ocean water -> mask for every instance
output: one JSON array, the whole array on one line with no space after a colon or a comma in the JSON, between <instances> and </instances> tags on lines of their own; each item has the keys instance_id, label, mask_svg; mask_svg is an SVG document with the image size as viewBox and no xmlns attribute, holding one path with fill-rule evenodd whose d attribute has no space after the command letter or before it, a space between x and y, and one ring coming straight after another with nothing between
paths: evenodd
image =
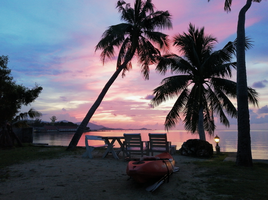
<instances>
[{"instance_id":1,"label":"ocean water","mask_svg":"<svg viewBox=\"0 0 268 200\"><path fill-rule=\"evenodd\" d=\"M183 130L175 130L167 132L163 130L113 130L111 131L97 131L87 132L82 135L78 144L78 146L85 146L85 135L111 136L123 136L124 133L141 133L142 139L144 141L149 141L148 133L167 133L168 141L171 141L172 145L176 145L178 150L183 143L189 139L199 139L198 135L189 133ZM268 159L268 130L251 130L251 141L252 155L253 159ZM34 133L33 142L36 143L46 143L50 145L68 146L75 132L53 132L51 133ZM237 152L237 130L227 130L217 130L214 134L219 136L220 140L219 145L222 152ZM214 137L206 136L207 141L211 143L215 151L215 146ZM119 144L115 142L115 147L119 147ZM97 142L96 140L91 142Z\"/></svg>"}]
</instances>

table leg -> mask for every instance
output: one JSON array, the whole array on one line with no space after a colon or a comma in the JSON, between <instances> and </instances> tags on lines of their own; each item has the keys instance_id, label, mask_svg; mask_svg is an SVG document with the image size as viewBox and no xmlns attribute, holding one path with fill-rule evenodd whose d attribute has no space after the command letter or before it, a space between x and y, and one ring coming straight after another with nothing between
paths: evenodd
<instances>
[{"instance_id":1,"label":"table leg","mask_svg":"<svg viewBox=\"0 0 268 200\"><path fill-rule=\"evenodd\" d=\"M117 151L117 155L122 151L123 153L124 147L124 146L121 140L119 139L121 138L118 138L116 139L120 146L119 150Z\"/></svg>"},{"instance_id":2,"label":"table leg","mask_svg":"<svg viewBox=\"0 0 268 200\"><path fill-rule=\"evenodd\" d=\"M106 157L108 153L112 153L112 154L115 159L119 159L119 158L113 148L114 144L114 143L116 139L112 139L111 143L109 140L110 139L105 139L105 143L108 145L107 148L107 149L104 154L103 157L104 159Z\"/></svg>"}]
</instances>

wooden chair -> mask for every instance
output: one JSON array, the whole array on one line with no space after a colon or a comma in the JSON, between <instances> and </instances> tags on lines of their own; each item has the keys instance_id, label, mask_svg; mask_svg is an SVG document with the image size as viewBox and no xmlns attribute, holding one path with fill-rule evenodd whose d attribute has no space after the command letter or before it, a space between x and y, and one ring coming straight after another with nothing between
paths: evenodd
<instances>
[{"instance_id":1,"label":"wooden chair","mask_svg":"<svg viewBox=\"0 0 268 200\"><path fill-rule=\"evenodd\" d=\"M150 154L150 151L152 156L153 156L153 152L168 152L170 153L171 146L171 142L168 142L167 139L167 135L164 133L159 134L155 134L149 133L149 148L148 150Z\"/></svg>"},{"instance_id":2,"label":"wooden chair","mask_svg":"<svg viewBox=\"0 0 268 200\"><path fill-rule=\"evenodd\" d=\"M81 156L86 158L87 157L88 157L92 159L93 158L92 153L95 148L105 148L109 145L105 144L105 142L105 140L100 136L85 135L85 140L86 152ZM90 140L102 140L104 143L104 144L96 145L91 145L87 142Z\"/></svg>"},{"instance_id":3,"label":"wooden chair","mask_svg":"<svg viewBox=\"0 0 268 200\"><path fill-rule=\"evenodd\" d=\"M132 134L124 134L124 139L125 139L124 143L124 147L123 156L125 159L125 156L129 157L129 159L131 159L131 155L135 154L137 155L141 155L142 158L144 156L142 155L147 155L147 149L146 144L144 147L144 143L141 139L141 137L140 133L134 133Z\"/></svg>"}]
</instances>

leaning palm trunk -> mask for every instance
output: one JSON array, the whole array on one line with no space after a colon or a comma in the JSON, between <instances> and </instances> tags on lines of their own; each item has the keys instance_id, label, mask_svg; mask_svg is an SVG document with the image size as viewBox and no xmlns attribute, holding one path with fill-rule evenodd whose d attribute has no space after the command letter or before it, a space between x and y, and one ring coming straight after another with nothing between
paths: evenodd
<instances>
[{"instance_id":1,"label":"leaning palm trunk","mask_svg":"<svg viewBox=\"0 0 268 200\"><path fill-rule=\"evenodd\" d=\"M240 11L238 19L237 34L237 94L238 116L238 141L237 154L236 161L237 165L244 166L252 166L251 142L250 135L250 127L248 102L247 79L246 69L245 54L245 17L247 10L251 7L252 0L247 0L246 4Z\"/></svg>"},{"instance_id":2,"label":"leaning palm trunk","mask_svg":"<svg viewBox=\"0 0 268 200\"><path fill-rule=\"evenodd\" d=\"M105 86L102 90L95 102L90 109L83 120L81 124L80 124L67 148L67 150L73 150L77 145L89 121L101 103L104 97L111 86L121 72L126 66L127 64L131 59L128 59L116 70Z\"/></svg>"},{"instance_id":3,"label":"leaning palm trunk","mask_svg":"<svg viewBox=\"0 0 268 200\"><path fill-rule=\"evenodd\" d=\"M205 133L204 128L204 119L203 112L203 108L200 108L199 112L198 125L198 132L200 140L202 140L206 141Z\"/></svg>"}]
</instances>

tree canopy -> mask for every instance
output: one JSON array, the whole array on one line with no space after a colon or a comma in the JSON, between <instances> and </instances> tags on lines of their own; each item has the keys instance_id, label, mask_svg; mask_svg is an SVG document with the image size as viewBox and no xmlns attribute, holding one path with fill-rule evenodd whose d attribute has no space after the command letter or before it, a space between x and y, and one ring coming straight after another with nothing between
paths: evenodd
<instances>
[{"instance_id":1,"label":"tree canopy","mask_svg":"<svg viewBox=\"0 0 268 200\"><path fill-rule=\"evenodd\" d=\"M236 68L236 63L231 61L235 48L233 43L229 42L223 49L213 52L214 43L216 42L216 38L204 34L204 28L197 29L191 23L187 33L180 34L174 37L174 46L178 47L183 54L183 56L172 54L165 55L159 58L159 62L156 69L164 74L169 67L171 72L179 75L177 75L165 78L162 82L162 85L153 90L155 96L152 100L152 104L156 106L170 98L178 97L173 107L166 117L165 126L168 129L175 125L178 120L182 120L185 124L185 129L194 133L198 130L201 139L205 140L204 130L213 135L215 128L214 117L213 113L218 114L221 123L229 127L229 122L226 113L233 117L237 117L237 111L231 101L228 97L236 98L236 82L229 80L232 76L232 72L231 68ZM248 88L248 100L255 105L257 104L257 93L253 88Z\"/></svg>"},{"instance_id":2,"label":"tree canopy","mask_svg":"<svg viewBox=\"0 0 268 200\"><path fill-rule=\"evenodd\" d=\"M22 85L17 84L13 79L11 75L11 70L7 67L8 63L8 56L0 56L0 114L1 112L0 119L0 124L2 125L15 119L19 119L20 117L21 116L17 117L17 116L20 112L22 106L24 105L26 106L33 102L39 95L41 92L43 88L42 87L37 85L37 84L31 89L28 88ZM32 109L31 110L30 115L35 113L37 112Z\"/></svg>"}]
</instances>

